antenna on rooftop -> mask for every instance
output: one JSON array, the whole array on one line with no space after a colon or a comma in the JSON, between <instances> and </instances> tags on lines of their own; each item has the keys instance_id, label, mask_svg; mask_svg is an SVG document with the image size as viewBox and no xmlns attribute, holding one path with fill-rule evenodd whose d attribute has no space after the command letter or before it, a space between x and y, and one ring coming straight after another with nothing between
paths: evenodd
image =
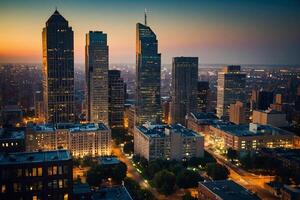
<instances>
[{"instance_id":1,"label":"antenna on rooftop","mask_svg":"<svg viewBox=\"0 0 300 200\"><path fill-rule=\"evenodd\" d=\"M145 21L144 23L147 27L147 9L145 8L144 15L144 19Z\"/></svg>"}]
</instances>

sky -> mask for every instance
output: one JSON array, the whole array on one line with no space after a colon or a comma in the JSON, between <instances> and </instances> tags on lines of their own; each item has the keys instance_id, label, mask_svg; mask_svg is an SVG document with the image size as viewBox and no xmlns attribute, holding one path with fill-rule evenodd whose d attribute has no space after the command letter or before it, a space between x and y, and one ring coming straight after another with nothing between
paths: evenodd
<instances>
[{"instance_id":1,"label":"sky","mask_svg":"<svg viewBox=\"0 0 300 200\"><path fill-rule=\"evenodd\" d=\"M157 35L159 47L159 51L162 55L162 63L170 64L174 56L198 56L201 64L300 64L300 0L211 0L207 1L201 0L183 0L179 1L157 0L71 0L0 0L0 62L42 63L42 30L47 20L56 9L67 19L74 32L74 55L75 63L84 63L85 34L92 29L108 33L109 57L110 63L135 63L135 23L144 21L144 9L148 9L148 24Z\"/></svg>"}]
</instances>

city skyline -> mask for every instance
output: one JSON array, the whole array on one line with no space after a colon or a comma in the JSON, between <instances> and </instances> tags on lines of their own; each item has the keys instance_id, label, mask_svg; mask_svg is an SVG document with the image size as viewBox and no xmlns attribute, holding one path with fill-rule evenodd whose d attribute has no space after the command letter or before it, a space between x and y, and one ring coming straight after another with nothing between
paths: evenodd
<instances>
[{"instance_id":1,"label":"city skyline","mask_svg":"<svg viewBox=\"0 0 300 200\"><path fill-rule=\"evenodd\" d=\"M121 2L117 4L104 2L92 2L85 4L78 1L67 2L55 1L40 2L32 0L28 2L14 1L2 2L0 15L1 19L0 24L4 28L0 35L0 62L42 63L42 54L40 41L42 24L53 12L56 6L61 13L68 19L74 30L74 53L75 63L84 63L84 57L85 33L91 30L104 30L109 36L108 44L111 48L111 56L110 63L134 63L135 34L134 25L138 22L142 22L144 8L150 10L148 14L148 23L156 33L161 44L159 50L162 55L162 63L171 63L172 57L181 56L194 56L199 57L199 63L232 64L299 64L300 60L297 55L299 51L300 41L298 37L300 30L296 23L300 20L299 2L295 1L284 2L278 1L245 1L241 3L235 0L224 2L189 1L187 4L179 1L160 3L156 1L150 3L142 2Z\"/></svg>"}]
</instances>

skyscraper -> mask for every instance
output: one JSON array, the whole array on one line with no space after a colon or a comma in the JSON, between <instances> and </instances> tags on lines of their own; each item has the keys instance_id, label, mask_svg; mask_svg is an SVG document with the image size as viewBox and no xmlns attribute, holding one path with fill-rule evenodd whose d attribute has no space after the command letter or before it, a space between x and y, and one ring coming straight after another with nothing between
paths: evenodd
<instances>
[{"instance_id":1,"label":"skyscraper","mask_svg":"<svg viewBox=\"0 0 300 200\"><path fill-rule=\"evenodd\" d=\"M239 100L243 102L244 98L244 93L246 78L246 74L242 73L241 72L240 66L227 66L224 70L224 71L218 73L217 99L217 116L220 118L228 119L229 118L228 113L228 111L230 104L234 103Z\"/></svg>"},{"instance_id":2,"label":"skyscraper","mask_svg":"<svg viewBox=\"0 0 300 200\"><path fill-rule=\"evenodd\" d=\"M124 105L125 101L124 97L125 97L124 93L125 91L124 89L125 85L123 79L122 77L121 79L121 71L119 70L109 70L108 73L109 93L109 124L111 128L123 128L124 126Z\"/></svg>"},{"instance_id":3,"label":"skyscraper","mask_svg":"<svg viewBox=\"0 0 300 200\"><path fill-rule=\"evenodd\" d=\"M43 42L43 86L45 110L46 121L51 123L70 122L75 122L74 107L74 61L73 42L74 44L72 27L68 26L68 22L56 9L52 16L48 20L42 34Z\"/></svg>"},{"instance_id":4,"label":"skyscraper","mask_svg":"<svg viewBox=\"0 0 300 200\"><path fill-rule=\"evenodd\" d=\"M185 117L188 113L197 111L197 95L198 73L198 57L173 57L172 72L172 90L171 121L172 124L179 123L185 126Z\"/></svg>"},{"instance_id":5,"label":"skyscraper","mask_svg":"<svg viewBox=\"0 0 300 200\"><path fill-rule=\"evenodd\" d=\"M208 103L208 98L209 86L209 82L207 81L198 81L197 86L197 111L200 112L205 112L207 111Z\"/></svg>"},{"instance_id":6,"label":"skyscraper","mask_svg":"<svg viewBox=\"0 0 300 200\"><path fill-rule=\"evenodd\" d=\"M100 31L90 31L86 36L86 51L85 55L86 69L87 99L87 117L88 121L97 123L102 122L108 126L108 65L108 55L107 34Z\"/></svg>"},{"instance_id":7,"label":"skyscraper","mask_svg":"<svg viewBox=\"0 0 300 200\"><path fill-rule=\"evenodd\" d=\"M257 109L262 110L267 110L271 104L272 104L274 100L274 96L273 92L267 91L262 91L262 90L258 92L258 96Z\"/></svg>"},{"instance_id":8,"label":"skyscraper","mask_svg":"<svg viewBox=\"0 0 300 200\"><path fill-rule=\"evenodd\" d=\"M136 28L136 75L137 79L136 94L136 124L142 124L146 122L160 122L162 114L160 94L161 79L160 75L161 69L161 56L158 52L158 42L155 34L152 30L146 23L146 16L145 19L145 24L137 23Z\"/></svg>"}]
</instances>

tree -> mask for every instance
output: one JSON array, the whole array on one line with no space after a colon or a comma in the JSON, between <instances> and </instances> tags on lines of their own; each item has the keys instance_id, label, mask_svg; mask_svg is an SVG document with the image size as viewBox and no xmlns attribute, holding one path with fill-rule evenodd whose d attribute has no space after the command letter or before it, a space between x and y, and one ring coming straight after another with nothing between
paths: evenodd
<instances>
[{"instance_id":1,"label":"tree","mask_svg":"<svg viewBox=\"0 0 300 200\"><path fill-rule=\"evenodd\" d=\"M95 166L97 167L93 167L89 170L88 170L87 174L87 178L86 180L89 185L94 186L96 187L101 185L102 181L103 178L105 173L104 172L104 168L101 166Z\"/></svg>"},{"instance_id":2,"label":"tree","mask_svg":"<svg viewBox=\"0 0 300 200\"><path fill-rule=\"evenodd\" d=\"M126 176L127 171L127 167L125 163L121 162L120 163L112 167L111 171L110 176L115 182L120 183Z\"/></svg>"},{"instance_id":3,"label":"tree","mask_svg":"<svg viewBox=\"0 0 300 200\"><path fill-rule=\"evenodd\" d=\"M145 174L148 179L153 179L154 175L162 169L158 162L157 161L153 161L151 162L150 162L148 166L145 170Z\"/></svg>"},{"instance_id":4,"label":"tree","mask_svg":"<svg viewBox=\"0 0 300 200\"><path fill-rule=\"evenodd\" d=\"M132 154L134 150L134 145L132 141L128 142L127 141L124 145L123 149L124 153L128 154Z\"/></svg>"},{"instance_id":5,"label":"tree","mask_svg":"<svg viewBox=\"0 0 300 200\"><path fill-rule=\"evenodd\" d=\"M231 161L237 158L238 153L237 152L237 151L231 148L230 147L227 151L227 155L228 159L232 160Z\"/></svg>"},{"instance_id":6,"label":"tree","mask_svg":"<svg viewBox=\"0 0 300 200\"><path fill-rule=\"evenodd\" d=\"M90 155L88 155L84 157L83 158L81 163L83 167L91 167L97 163L95 162L93 157Z\"/></svg>"},{"instance_id":7,"label":"tree","mask_svg":"<svg viewBox=\"0 0 300 200\"><path fill-rule=\"evenodd\" d=\"M206 168L207 175L211 177L214 180L222 180L227 179L229 174L229 170L224 166L217 163L211 163L207 165L207 170Z\"/></svg>"},{"instance_id":8,"label":"tree","mask_svg":"<svg viewBox=\"0 0 300 200\"><path fill-rule=\"evenodd\" d=\"M189 188L196 187L198 186L198 182L203 180L203 178L198 174L200 173L190 170L183 170L177 175L176 180L177 186L181 188Z\"/></svg>"},{"instance_id":9,"label":"tree","mask_svg":"<svg viewBox=\"0 0 300 200\"><path fill-rule=\"evenodd\" d=\"M186 192L184 195L183 197L182 195L182 200L197 200L197 198L193 197L190 192Z\"/></svg>"},{"instance_id":10,"label":"tree","mask_svg":"<svg viewBox=\"0 0 300 200\"><path fill-rule=\"evenodd\" d=\"M135 200L153 200L155 199L153 195L150 191L145 189L141 189L139 184L137 182L130 178L126 177L124 180L124 184L128 191Z\"/></svg>"},{"instance_id":11,"label":"tree","mask_svg":"<svg viewBox=\"0 0 300 200\"><path fill-rule=\"evenodd\" d=\"M158 191L163 194L168 195L169 195L173 193L175 189L176 178L174 174L166 170L163 170L155 174L153 181L154 184Z\"/></svg>"}]
</instances>

